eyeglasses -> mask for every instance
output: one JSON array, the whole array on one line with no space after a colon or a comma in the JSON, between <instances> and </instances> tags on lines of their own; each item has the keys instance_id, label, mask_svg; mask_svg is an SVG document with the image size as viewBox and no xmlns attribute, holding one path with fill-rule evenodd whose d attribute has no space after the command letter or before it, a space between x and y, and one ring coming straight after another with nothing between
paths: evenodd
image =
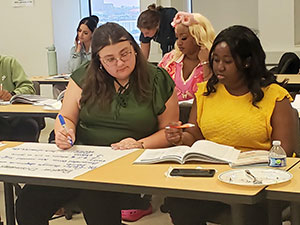
<instances>
[{"instance_id":1,"label":"eyeglasses","mask_svg":"<svg viewBox=\"0 0 300 225\"><path fill-rule=\"evenodd\" d=\"M125 62L129 60L132 54L132 51L127 51L122 53L121 52L120 57L116 58L117 57L106 57L102 58L100 56L100 58L107 66L112 67L117 65L118 60L122 60L120 61Z\"/></svg>"}]
</instances>

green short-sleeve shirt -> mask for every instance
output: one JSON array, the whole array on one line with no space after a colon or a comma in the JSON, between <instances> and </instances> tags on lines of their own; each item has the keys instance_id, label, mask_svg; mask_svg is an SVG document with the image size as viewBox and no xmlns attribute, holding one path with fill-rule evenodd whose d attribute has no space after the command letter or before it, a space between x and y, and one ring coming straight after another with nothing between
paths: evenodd
<instances>
[{"instance_id":1,"label":"green short-sleeve shirt","mask_svg":"<svg viewBox=\"0 0 300 225\"><path fill-rule=\"evenodd\" d=\"M172 94L174 89L175 84L166 71L163 69L149 64L150 84L152 88L152 96L147 102L141 103L137 101L131 88L128 89L127 105L123 108L117 100L117 93L114 95L110 111L103 110L97 105L86 104L80 109L79 120L76 133L78 144L108 146L125 138L130 137L137 139L137 140L155 133L158 129L158 115L164 112L166 107L165 104ZM84 80L84 76L87 65L83 65L77 71L72 74L71 78L81 87Z\"/></svg>"}]
</instances>

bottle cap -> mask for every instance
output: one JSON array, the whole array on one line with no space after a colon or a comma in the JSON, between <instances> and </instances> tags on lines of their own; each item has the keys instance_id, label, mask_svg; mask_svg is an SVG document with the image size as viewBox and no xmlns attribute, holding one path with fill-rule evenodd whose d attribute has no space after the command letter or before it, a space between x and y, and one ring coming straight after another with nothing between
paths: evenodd
<instances>
[{"instance_id":1,"label":"bottle cap","mask_svg":"<svg viewBox=\"0 0 300 225\"><path fill-rule=\"evenodd\" d=\"M48 49L50 51L55 51L55 48L54 44L48 47L45 48Z\"/></svg>"},{"instance_id":2,"label":"bottle cap","mask_svg":"<svg viewBox=\"0 0 300 225\"><path fill-rule=\"evenodd\" d=\"M281 141L277 140L275 140L271 143L274 145L281 145Z\"/></svg>"}]
</instances>

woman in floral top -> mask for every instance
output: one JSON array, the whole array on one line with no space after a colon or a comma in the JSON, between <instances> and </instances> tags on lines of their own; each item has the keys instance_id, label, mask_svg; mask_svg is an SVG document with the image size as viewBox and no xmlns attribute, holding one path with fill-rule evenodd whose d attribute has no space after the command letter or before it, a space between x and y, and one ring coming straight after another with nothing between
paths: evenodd
<instances>
[{"instance_id":1,"label":"woman in floral top","mask_svg":"<svg viewBox=\"0 0 300 225\"><path fill-rule=\"evenodd\" d=\"M159 66L165 68L174 81L176 85L178 100L181 101L192 99L194 98L194 94L197 90L197 83L207 80L211 75L211 71L208 65L208 53L214 39L215 35L214 29L208 19L201 14L195 13L178 12L171 25L174 26L177 39L174 50L166 54L165 55L159 64Z\"/></svg>"}]
</instances>

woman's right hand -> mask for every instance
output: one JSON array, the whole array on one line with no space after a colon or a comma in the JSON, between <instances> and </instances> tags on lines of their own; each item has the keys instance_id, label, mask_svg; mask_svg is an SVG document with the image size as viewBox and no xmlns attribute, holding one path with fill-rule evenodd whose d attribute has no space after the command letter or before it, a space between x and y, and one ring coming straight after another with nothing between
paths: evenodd
<instances>
[{"instance_id":1,"label":"woman's right hand","mask_svg":"<svg viewBox=\"0 0 300 225\"><path fill-rule=\"evenodd\" d=\"M75 52L79 53L81 49L82 46L80 41L79 40L75 40L75 45L76 49Z\"/></svg>"},{"instance_id":2,"label":"woman's right hand","mask_svg":"<svg viewBox=\"0 0 300 225\"><path fill-rule=\"evenodd\" d=\"M182 122L180 121L176 122L172 122L167 125L165 129L165 136L168 142L173 145L179 145L183 144L182 139L183 129L179 128L174 128L174 126L177 126L182 124Z\"/></svg>"},{"instance_id":3,"label":"woman's right hand","mask_svg":"<svg viewBox=\"0 0 300 225\"><path fill-rule=\"evenodd\" d=\"M72 143L74 143L76 138L75 139L75 134L73 130L74 129L69 129L67 134L66 130L62 127L60 129L56 130L55 131L55 142L58 148L65 150L71 148L72 146L71 142Z\"/></svg>"}]
</instances>

